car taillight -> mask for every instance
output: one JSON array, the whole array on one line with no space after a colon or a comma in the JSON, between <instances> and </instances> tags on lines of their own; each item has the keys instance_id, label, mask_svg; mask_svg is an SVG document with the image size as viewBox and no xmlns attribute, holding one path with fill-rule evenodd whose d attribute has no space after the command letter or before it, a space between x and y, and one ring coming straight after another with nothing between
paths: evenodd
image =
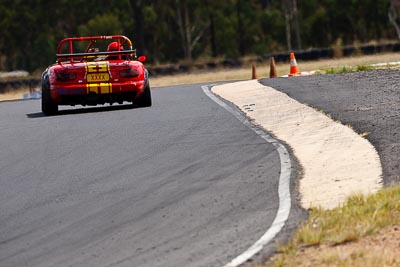
<instances>
[{"instance_id":1,"label":"car taillight","mask_svg":"<svg viewBox=\"0 0 400 267\"><path fill-rule=\"evenodd\" d=\"M56 74L56 80L59 81L68 81L75 80L76 78L76 73L74 72L60 72Z\"/></svg>"},{"instance_id":2,"label":"car taillight","mask_svg":"<svg viewBox=\"0 0 400 267\"><path fill-rule=\"evenodd\" d=\"M139 75L139 74L138 70L129 68L130 69L126 69L119 71L119 74L121 78L127 78L138 77Z\"/></svg>"}]
</instances>

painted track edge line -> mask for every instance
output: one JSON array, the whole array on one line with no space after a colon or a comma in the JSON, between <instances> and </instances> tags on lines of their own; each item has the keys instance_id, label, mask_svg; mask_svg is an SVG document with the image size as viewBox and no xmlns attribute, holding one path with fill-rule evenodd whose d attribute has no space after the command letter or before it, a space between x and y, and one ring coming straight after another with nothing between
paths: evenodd
<instances>
[{"instance_id":1,"label":"painted track edge line","mask_svg":"<svg viewBox=\"0 0 400 267\"><path fill-rule=\"evenodd\" d=\"M276 148L280 158L281 166L281 171L279 179L279 189L278 187L279 205L278 210L273 222L269 229L251 246L245 251L222 267L236 267L244 263L250 259L256 254L262 250L264 246L268 244L281 230L284 226L289 216L291 208L290 180L291 170L291 160L288 151L284 145L267 133L254 125L238 110L225 103L209 90L212 85L205 85L201 87L204 93L212 100L235 116L238 120L256 133L265 140L270 143Z\"/></svg>"}]
</instances>

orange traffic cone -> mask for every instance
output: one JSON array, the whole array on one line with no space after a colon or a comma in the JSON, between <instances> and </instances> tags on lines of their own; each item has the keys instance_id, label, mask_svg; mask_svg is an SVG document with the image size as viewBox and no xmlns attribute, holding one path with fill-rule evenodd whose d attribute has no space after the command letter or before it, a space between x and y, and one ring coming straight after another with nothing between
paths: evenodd
<instances>
[{"instance_id":1,"label":"orange traffic cone","mask_svg":"<svg viewBox=\"0 0 400 267\"><path fill-rule=\"evenodd\" d=\"M297 64L294 53L290 53L290 73L288 75L289 77L294 76L296 76L301 75L301 74L297 65Z\"/></svg>"},{"instance_id":2,"label":"orange traffic cone","mask_svg":"<svg viewBox=\"0 0 400 267\"><path fill-rule=\"evenodd\" d=\"M257 79L256 67L255 64L252 64L252 79Z\"/></svg>"},{"instance_id":3,"label":"orange traffic cone","mask_svg":"<svg viewBox=\"0 0 400 267\"><path fill-rule=\"evenodd\" d=\"M277 75L277 71L276 69L274 57L271 57L270 64L270 78L274 78L278 77Z\"/></svg>"}]
</instances>

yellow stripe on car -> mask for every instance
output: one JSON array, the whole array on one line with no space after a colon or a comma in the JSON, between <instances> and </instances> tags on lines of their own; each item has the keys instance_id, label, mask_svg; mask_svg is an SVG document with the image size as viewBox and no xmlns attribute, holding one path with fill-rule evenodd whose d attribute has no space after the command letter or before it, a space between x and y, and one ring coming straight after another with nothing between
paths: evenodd
<instances>
[{"instance_id":1,"label":"yellow stripe on car","mask_svg":"<svg viewBox=\"0 0 400 267\"><path fill-rule=\"evenodd\" d=\"M88 93L93 92L97 94L106 94L111 93L112 85L111 83L88 83L86 87L87 87L87 94L90 94Z\"/></svg>"}]
</instances>

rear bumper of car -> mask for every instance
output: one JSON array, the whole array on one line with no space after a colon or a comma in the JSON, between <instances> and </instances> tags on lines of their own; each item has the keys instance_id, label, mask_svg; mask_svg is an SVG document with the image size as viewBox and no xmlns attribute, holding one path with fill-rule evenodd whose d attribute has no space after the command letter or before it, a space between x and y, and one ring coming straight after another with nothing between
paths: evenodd
<instances>
[{"instance_id":1,"label":"rear bumper of car","mask_svg":"<svg viewBox=\"0 0 400 267\"><path fill-rule=\"evenodd\" d=\"M106 82L98 83L77 84L69 85L57 85L50 89L51 95L54 102L60 105L74 105L78 104L83 105L93 105L109 103L121 103L124 101L134 102L135 99L143 94L145 85L145 81L140 81L116 82L110 83Z\"/></svg>"}]
</instances>

